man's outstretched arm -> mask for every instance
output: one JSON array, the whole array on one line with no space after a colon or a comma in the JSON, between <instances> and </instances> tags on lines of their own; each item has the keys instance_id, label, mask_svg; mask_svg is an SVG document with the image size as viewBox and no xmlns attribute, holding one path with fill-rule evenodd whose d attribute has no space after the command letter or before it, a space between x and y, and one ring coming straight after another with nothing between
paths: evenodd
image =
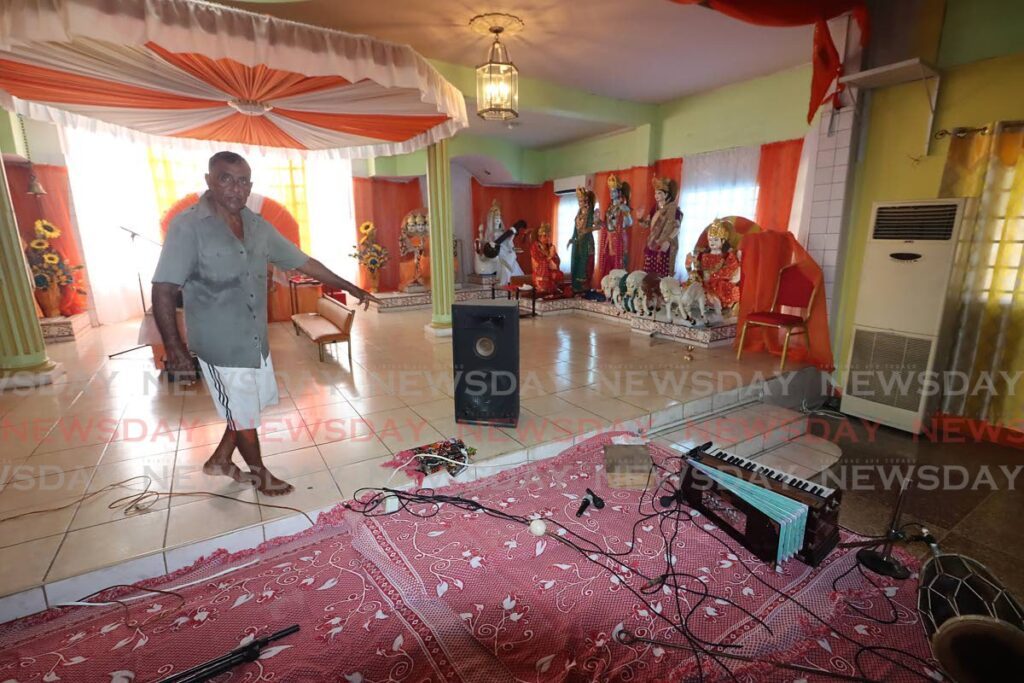
<instances>
[{"instance_id":1,"label":"man's outstretched arm","mask_svg":"<svg viewBox=\"0 0 1024 683\"><path fill-rule=\"evenodd\" d=\"M365 290L335 274L315 258L310 258L297 270L317 280L333 289L339 289L350 294L359 300L365 310L371 301L379 304L380 300Z\"/></svg>"}]
</instances>

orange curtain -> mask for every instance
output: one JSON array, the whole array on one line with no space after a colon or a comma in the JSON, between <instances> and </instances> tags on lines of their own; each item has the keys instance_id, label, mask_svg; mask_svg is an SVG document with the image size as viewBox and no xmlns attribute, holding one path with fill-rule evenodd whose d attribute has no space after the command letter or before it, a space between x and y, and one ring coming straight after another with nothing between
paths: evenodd
<instances>
[{"instance_id":1,"label":"orange curtain","mask_svg":"<svg viewBox=\"0 0 1024 683\"><path fill-rule=\"evenodd\" d=\"M71 222L67 168L62 166L44 165L34 165L33 172L48 194L37 196L27 194L29 175L29 166L9 164L5 166L13 207L17 217L19 233L26 244L35 238L34 224L36 220L45 219L61 229L61 237L49 241L55 250L59 252L70 266L84 265L79 244L76 240ZM63 289L60 305L61 315L68 316L87 311L87 300L85 296L76 292L70 286ZM78 285L87 290L86 279L83 270L74 274Z\"/></svg>"},{"instance_id":2,"label":"orange curtain","mask_svg":"<svg viewBox=\"0 0 1024 683\"><path fill-rule=\"evenodd\" d=\"M762 231L746 234L743 241L739 330L750 313L770 310L780 269L794 262L812 282L816 283L817 289L808 320L808 334L794 336L790 344L788 358L798 362L806 362L828 372L835 368L830 344L826 303L822 270L790 232ZM748 329L744 345L744 352L765 350L776 355L781 355L782 342L777 330L752 325ZM740 344L738 335L734 345Z\"/></svg>"},{"instance_id":3,"label":"orange curtain","mask_svg":"<svg viewBox=\"0 0 1024 683\"><path fill-rule=\"evenodd\" d=\"M533 233L543 222L555 223L554 218L557 214L557 198L554 193L553 182L549 181L540 186L526 187L499 187L482 185L474 178L471 182L473 221L473 233L475 238L477 228L485 219L493 200L498 200L505 226L510 228L515 221L524 220L527 224L528 232L516 236L516 246L522 250L518 254L518 261L525 274L532 274L532 263L530 258L529 247Z\"/></svg>"},{"instance_id":4,"label":"orange curtain","mask_svg":"<svg viewBox=\"0 0 1024 683\"><path fill-rule=\"evenodd\" d=\"M354 200L354 212L357 226L369 220L377 227L377 240L389 251L389 261L380 271L378 288L380 292L397 291L400 281L399 237L402 221L408 212L423 206L419 178L404 182L379 179L353 178ZM367 274L360 268L360 286L367 287L369 283Z\"/></svg>"},{"instance_id":5,"label":"orange curtain","mask_svg":"<svg viewBox=\"0 0 1024 683\"><path fill-rule=\"evenodd\" d=\"M790 217L803 143L801 138L762 145L757 177L758 193L755 222L763 228L770 230L787 231Z\"/></svg>"},{"instance_id":6,"label":"orange curtain","mask_svg":"<svg viewBox=\"0 0 1024 683\"><path fill-rule=\"evenodd\" d=\"M842 73L842 63L827 26L828 20L850 11L861 30L860 43L862 48L867 45L869 34L869 16L866 0L776 0L770 3L763 0L672 0L679 4L687 5L698 4L738 20L758 26L787 26L814 25L812 56L813 71L808 119L809 123L824 100L829 87Z\"/></svg>"},{"instance_id":7,"label":"orange curtain","mask_svg":"<svg viewBox=\"0 0 1024 683\"><path fill-rule=\"evenodd\" d=\"M299 224L285 206L268 197L263 197L260 215L272 225L287 239L301 249ZM290 298L291 294L283 275L275 268L275 277L268 294L268 321L273 322L288 321L293 312ZM198 202L200 196L196 193L189 193L174 203L163 215L160 222L161 239L165 239L171 222L175 217ZM299 291L300 298L308 295L304 289ZM299 311L306 310L300 301Z\"/></svg>"},{"instance_id":8,"label":"orange curtain","mask_svg":"<svg viewBox=\"0 0 1024 683\"><path fill-rule=\"evenodd\" d=\"M610 191L607 184L608 177L613 174L630 185L630 202L635 220L634 226L631 230L628 248L628 270L632 271L642 269L644 249L650 230L639 226L639 219L651 215L654 204L654 199L652 183L654 177L665 177L674 180L681 185L683 166L683 158L660 159L650 166L640 166L622 170L595 173L594 180L595 194L603 215L610 202ZM598 262L595 266L594 278L592 284L593 288L599 288L601 279L604 275ZM571 230L571 226L563 226Z\"/></svg>"},{"instance_id":9,"label":"orange curtain","mask_svg":"<svg viewBox=\"0 0 1024 683\"><path fill-rule=\"evenodd\" d=\"M300 248L300 231L299 224L285 206L268 197L264 197L261 208L260 215L271 224L287 239ZM160 223L161 239L165 239L171 221L179 214L197 203L199 199L199 195L195 193L189 193L173 204L163 215Z\"/></svg>"}]
</instances>

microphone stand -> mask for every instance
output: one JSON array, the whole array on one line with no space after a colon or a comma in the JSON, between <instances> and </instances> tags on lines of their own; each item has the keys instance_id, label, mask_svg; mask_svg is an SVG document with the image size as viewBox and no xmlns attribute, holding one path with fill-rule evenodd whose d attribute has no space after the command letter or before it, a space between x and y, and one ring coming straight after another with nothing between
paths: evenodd
<instances>
[{"instance_id":1,"label":"microphone stand","mask_svg":"<svg viewBox=\"0 0 1024 683\"><path fill-rule=\"evenodd\" d=\"M841 544L841 547L861 547L856 556L858 563L874 573L900 580L908 579L910 572L892 553L893 544L897 541L905 540L906 536L899 526L906 495L910 486L910 474L902 481L900 493L889 525L889 529L883 537L848 543ZM876 549L880 541L885 541L880 551Z\"/></svg>"},{"instance_id":2,"label":"microphone stand","mask_svg":"<svg viewBox=\"0 0 1024 683\"><path fill-rule=\"evenodd\" d=\"M146 237L131 229L123 226L117 226L122 230L129 233L131 241L131 249L133 258L136 252L136 239L140 238L145 241L162 248L162 244ZM146 308L143 284L141 277L141 272L139 268L137 259L135 259L137 280L138 284L141 305L144 317L146 313ZM118 357L124 354L130 353L145 347L147 345L135 345L137 346L108 355L110 359Z\"/></svg>"},{"instance_id":3,"label":"microphone stand","mask_svg":"<svg viewBox=\"0 0 1024 683\"><path fill-rule=\"evenodd\" d=\"M280 639L299 631L300 627L296 624L272 634L255 640L248 644L239 647L219 657L189 669L160 680L159 683L202 683L230 670L240 664L257 660L260 656L262 649L272 642Z\"/></svg>"}]
</instances>

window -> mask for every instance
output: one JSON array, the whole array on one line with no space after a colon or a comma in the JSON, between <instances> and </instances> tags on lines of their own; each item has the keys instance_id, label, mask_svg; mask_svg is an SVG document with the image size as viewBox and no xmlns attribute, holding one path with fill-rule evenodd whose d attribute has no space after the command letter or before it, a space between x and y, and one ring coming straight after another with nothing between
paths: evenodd
<instances>
[{"instance_id":1,"label":"window","mask_svg":"<svg viewBox=\"0 0 1024 683\"><path fill-rule=\"evenodd\" d=\"M571 248L568 243L574 232L576 216L579 210L579 204L576 195L573 193L560 196L558 201L556 238L557 242L557 251L560 261L560 270L567 274L571 272ZM599 205L595 203L595 218L599 211ZM595 233L595 248L597 238Z\"/></svg>"},{"instance_id":2,"label":"window","mask_svg":"<svg viewBox=\"0 0 1024 683\"><path fill-rule=\"evenodd\" d=\"M560 260L560 267L563 272L569 274L571 267L571 249L567 244L573 233L575 216L578 210L578 202L574 193L562 195L558 200L556 237L557 243L557 250Z\"/></svg>"},{"instance_id":3,"label":"window","mask_svg":"<svg viewBox=\"0 0 1024 683\"><path fill-rule=\"evenodd\" d=\"M758 195L757 172L760 155L760 147L746 147L689 156L685 158L683 175L684 179L679 205L683 215L679 238L679 248L676 264L676 275L685 275L685 258L693 249L701 233L715 218L734 215L751 218L755 215Z\"/></svg>"}]
</instances>

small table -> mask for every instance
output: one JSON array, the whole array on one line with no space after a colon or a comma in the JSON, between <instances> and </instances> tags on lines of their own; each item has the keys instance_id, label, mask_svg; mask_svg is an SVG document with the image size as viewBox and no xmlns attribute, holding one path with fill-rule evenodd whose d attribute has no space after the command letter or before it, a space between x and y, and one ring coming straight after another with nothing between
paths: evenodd
<instances>
[{"instance_id":1,"label":"small table","mask_svg":"<svg viewBox=\"0 0 1024 683\"><path fill-rule=\"evenodd\" d=\"M298 290L302 287L317 287L321 286L321 282L313 278L301 276L295 276L288 279L292 313L299 313L299 299Z\"/></svg>"},{"instance_id":2,"label":"small table","mask_svg":"<svg viewBox=\"0 0 1024 683\"><path fill-rule=\"evenodd\" d=\"M491 288L491 296L492 300L496 298L496 292L503 289L507 295L507 299L511 300L514 292L516 301L520 301L520 292L524 290L522 286L510 284L501 286L492 283ZM520 318L536 317L536 289L531 286L528 290L531 296L531 313L524 313L520 312Z\"/></svg>"}]
</instances>

